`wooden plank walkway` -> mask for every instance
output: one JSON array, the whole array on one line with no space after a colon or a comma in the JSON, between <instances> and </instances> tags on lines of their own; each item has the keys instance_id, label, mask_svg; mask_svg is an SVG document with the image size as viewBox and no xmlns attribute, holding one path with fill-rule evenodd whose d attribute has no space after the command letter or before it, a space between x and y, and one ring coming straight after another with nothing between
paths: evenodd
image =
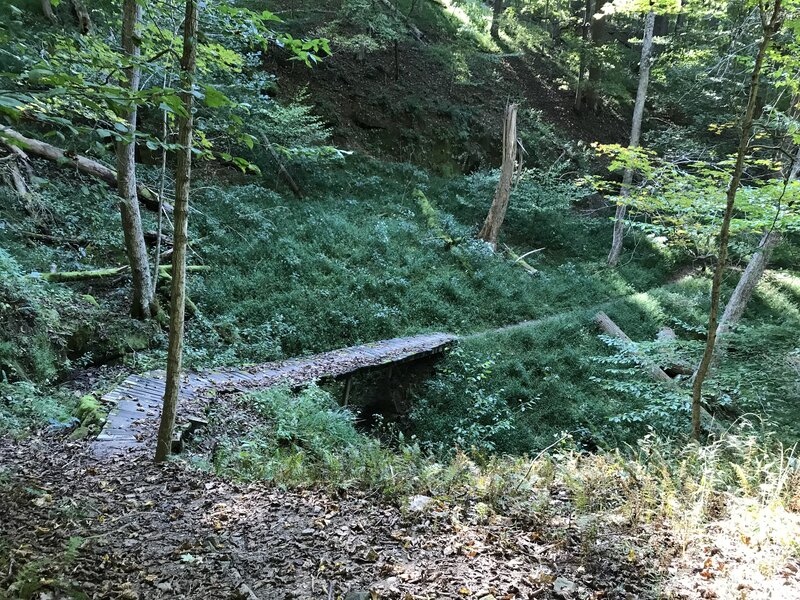
<instances>
[{"instance_id":1,"label":"wooden plank walkway","mask_svg":"<svg viewBox=\"0 0 800 600\"><path fill-rule=\"evenodd\" d=\"M439 333L392 339L341 349L315 355L233 369L220 369L185 373L182 383L178 419L191 414L193 401L215 391L240 391L264 389L280 385L294 387L321 381L340 379L368 370L414 361L440 352L457 340L456 336ZM131 375L116 388L102 397L104 401L114 404L103 429L92 445L94 456L105 457L142 449L154 441L165 387L164 372L152 372L141 375Z\"/></svg>"}]
</instances>

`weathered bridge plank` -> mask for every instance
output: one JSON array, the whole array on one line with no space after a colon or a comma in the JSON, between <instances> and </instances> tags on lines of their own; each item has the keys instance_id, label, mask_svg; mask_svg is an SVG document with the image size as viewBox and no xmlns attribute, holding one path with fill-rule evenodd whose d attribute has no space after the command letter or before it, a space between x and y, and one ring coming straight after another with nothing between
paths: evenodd
<instances>
[{"instance_id":1,"label":"weathered bridge plank","mask_svg":"<svg viewBox=\"0 0 800 600\"><path fill-rule=\"evenodd\" d=\"M295 358L234 369L217 369L185 374L182 383L179 410L189 400L200 397L210 390L256 390L282 385L295 387L325 380L336 380L369 370L421 359L441 351L457 340L456 336L435 333L402 338L397 338L332 351L306 357ZM93 444L95 456L103 457L141 448L155 437L165 385L163 372L154 372L144 375L131 375L116 388L105 395L102 399L114 405L102 431Z\"/></svg>"}]
</instances>

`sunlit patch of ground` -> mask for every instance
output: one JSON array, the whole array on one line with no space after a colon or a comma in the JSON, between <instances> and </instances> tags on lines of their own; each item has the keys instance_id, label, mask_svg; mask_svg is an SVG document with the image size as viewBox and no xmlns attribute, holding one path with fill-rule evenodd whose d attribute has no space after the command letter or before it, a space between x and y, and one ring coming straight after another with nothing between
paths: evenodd
<instances>
[{"instance_id":1,"label":"sunlit patch of ground","mask_svg":"<svg viewBox=\"0 0 800 600\"><path fill-rule=\"evenodd\" d=\"M777 507L766 506L751 500L736 498L729 501L730 513L726 518L714 521L699 531L684 552L668 570L670 574L664 589L670 596L678 598L694 598L795 600L800 597L800 514Z\"/></svg>"}]
</instances>

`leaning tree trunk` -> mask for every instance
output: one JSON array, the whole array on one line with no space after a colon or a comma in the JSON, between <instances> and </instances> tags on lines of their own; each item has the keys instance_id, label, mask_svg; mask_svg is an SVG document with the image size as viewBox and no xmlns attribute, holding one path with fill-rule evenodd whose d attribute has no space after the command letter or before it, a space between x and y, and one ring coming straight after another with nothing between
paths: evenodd
<instances>
[{"instance_id":1,"label":"leaning tree trunk","mask_svg":"<svg viewBox=\"0 0 800 600\"><path fill-rule=\"evenodd\" d=\"M763 236L756 251L750 259L729 300L717 328L717 336L720 337L729 332L740 320L753 294L767 267L774 248L780 243L782 236L780 232L770 228ZM787 182L791 183L797 180L800 173L800 147L797 148L796 155L788 168ZM719 357L721 348L718 348L715 356Z\"/></svg>"},{"instance_id":2,"label":"leaning tree trunk","mask_svg":"<svg viewBox=\"0 0 800 600\"><path fill-rule=\"evenodd\" d=\"M15 130L0 124L0 139L7 138L18 144L8 146L13 148L17 145L24 149L27 153L46 160L54 162L60 167L72 168L99 179L113 187L118 187L118 181L116 171L90 158L69 152L45 142L24 136ZM144 206L153 210L158 210L161 204L157 195L144 185L137 183L137 193L139 202ZM163 208L169 212L173 210L171 206L165 203Z\"/></svg>"},{"instance_id":3,"label":"leaning tree trunk","mask_svg":"<svg viewBox=\"0 0 800 600\"><path fill-rule=\"evenodd\" d=\"M506 107L505 114L503 136L503 155L500 178L491 207L482 228L478 234L478 238L483 240L490 244L492 248L496 248L499 232L503 223L509 202L516 159L517 145L517 128L516 124L518 104L511 104Z\"/></svg>"},{"instance_id":4,"label":"leaning tree trunk","mask_svg":"<svg viewBox=\"0 0 800 600\"><path fill-rule=\"evenodd\" d=\"M172 439L179 396L186 297L186 256L188 241L188 216L191 169L193 126L193 98L192 91L196 67L196 41L198 30L197 0L186 0L186 9L184 27L183 52L181 63L181 96L185 114L179 118L178 142L180 147L177 158L176 173L176 195L174 209L174 242L172 260L172 278L167 372L164 399L155 457L155 462L162 462L170 455Z\"/></svg>"},{"instance_id":5,"label":"leaning tree trunk","mask_svg":"<svg viewBox=\"0 0 800 600\"><path fill-rule=\"evenodd\" d=\"M650 58L652 51L655 14L652 10L646 16L640 64L639 80L632 121L629 148L637 148L639 145L650 71ZM622 198L617 205L613 230L612 245L607 261L610 266L614 266L618 264L622 249L623 243L625 217L627 209L626 201L630 194L630 189L633 179L633 169L627 167L624 172L621 193Z\"/></svg>"},{"instance_id":6,"label":"leaning tree trunk","mask_svg":"<svg viewBox=\"0 0 800 600\"><path fill-rule=\"evenodd\" d=\"M692 437L699 441L701 433L701 410L702 390L714 353L717 336L717 322L722 282L725 271L730 233L730 226L733 214L736 196L743 172L758 99L760 75L770 41L780 27L781 19L781 0L775 0L771 17L767 20L763 13L765 9L761 6L763 29L762 36L751 77L749 95L742 124L741 135L736 159L726 195L726 206L720 231L718 258L712 281L711 302L706 343L703 356L694 377L692 392Z\"/></svg>"},{"instance_id":7,"label":"leaning tree trunk","mask_svg":"<svg viewBox=\"0 0 800 600\"><path fill-rule=\"evenodd\" d=\"M800 146L798 146L794 160L791 166L790 173L789 177L790 181L797 181L800 177Z\"/></svg>"},{"instance_id":8,"label":"leaning tree trunk","mask_svg":"<svg viewBox=\"0 0 800 600\"><path fill-rule=\"evenodd\" d=\"M779 243L781 239L781 233L773 230L764 234L757 250L751 258L726 306L717 328L717 336L720 337L729 332L740 320L767 266L773 250Z\"/></svg>"},{"instance_id":9,"label":"leaning tree trunk","mask_svg":"<svg viewBox=\"0 0 800 600\"><path fill-rule=\"evenodd\" d=\"M154 315L154 296L147 253L137 195L137 184L135 162L135 136L137 125L137 109L135 97L139 89L140 69L136 63L140 57L140 27L142 10L138 0L123 0L122 48L126 59L131 64L125 68L125 85L130 96L130 105L125 118L128 138L117 142L117 184L120 201L120 211L126 251L131 270L132 286L131 313L134 318L146 319Z\"/></svg>"},{"instance_id":10,"label":"leaning tree trunk","mask_svg":"<svg viewBox=\"0 0 800 600\"><path fill-rule=\"evenodd\" d=\"M503 10L503 0L493 0L493 7L491 24L490 29L490 34L493 39L498 39L499 35L499 23Z\"/></svg>"}]
</instances>

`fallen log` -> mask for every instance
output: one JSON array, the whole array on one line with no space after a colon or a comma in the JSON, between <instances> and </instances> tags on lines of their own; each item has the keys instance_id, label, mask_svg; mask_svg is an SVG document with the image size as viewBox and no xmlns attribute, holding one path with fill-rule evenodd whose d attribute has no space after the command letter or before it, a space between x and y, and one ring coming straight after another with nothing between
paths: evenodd
<instances>
[{"instance_id":1,"label":"fallen log","mask_svg":"<svg viewBox=\"0 0 800 600\"><path fill-rule=\"evenodd\" d=\"M691 376L694 372L694 367L688 363L672 361L664 366L663 370L671 377L679 375ZM672 328L668 327L663 327L658 333L656 337L656 342L670 342L677 341L678 337Z\"/></svg>"},{"instance_id":2,"label":"fallen log","mask_svg":"<svg viewBox=\"0 0 800 600\"><path fill-rule=\"evenodd\" d=\"M631 339L608 315L601 311L596 314L595 321L605 333L611 336L630 344L635 348L635 344ZM659 366L639 354L636 356L642 359L640 364L654 380L662 382L674 387L677 383ZM705 425L711 431L719 431L719 425L712 415L702 406L701 411Z\"/></svg>"},{"instance_id":3,"label":"fallen log","mask_svg":"<svg viewBox=\"0 0 800 600\"><path fill-rule=\"evenodd\" d=\"M19 230L18 233L22 236L35 240L57 244L83 246L87 245L87 240L83 238L72 238L56 236L34 232L24 231Z\"/></svg>"},{"instance_id":4,"label":"fallen log","mask_svg":"<svg viewBox=\"0 0 800 600\"><path fill-rule=\"evenodd\" d=\"M416 189L413 194L422 213L425 218L428 228L434 233L436 237L443 241L448 249L457 243L444 229L442 225L438 214L436 210L421 190Z\"/></svg>"},{"instance_id":5,"label":"fallen log","mask_svg":"<svg viewBox=\"0 0 800 600\"><path fill-rule=\"evenodd\" d=\"M631 338L603 312L598 312L595 317L595 321L605 333L615 338L620 339L629 344L635 345ZM646 369L653 379L669 383L674 383L673 379L662 369L657 365L648 360L643 360L642 366Z\"/></svg>"},{"instance_id":6,"label":"fallen log","mask_svg":"<svg viewBox=\"0 0 800 600\"><path fill-rule=\"evenodd\" d=\"M69 166L89 175L95 177L116 188L117 184L117 176L116 171L92 159L81 155L69 153L57 147L42 141L27 137L8 127L0 125L0 136L21 145L27 152L37 157L52 161L62 166ZM142 184L137 184L137 195L141 204L151 210L156 211L160 209L158 195ZM164 209L171 212L171 207L165 203Z\"/></svg>"},{"instance_id":7,"label":"fallen log","mask_svg":"<svg viewBox=\"0 0 800 600\"><path fill-rule=\"evenodd\" d=\"M19 196L25 197L28 193L28 189L27 184L16 162L12 161L8 167L12 186Z\"/></svg>"},{"instance_id":8,"label":"fallen log","mask_svg":"<svg viewBox=\"0 0 800 600\"><path fill-rule=\"evenodd\" d=\"M540 272L524 260L525 256L529 255L536 251L529 252L523 256L519 256L511 247L506 244L502 244L505 250L513 261L512 265L513 264L519 265L521 267L532 276L536 275Z\"/></svg>"},{"instance_id":9,"label":"fallen log","mask_svg":"<svg viewBox=\"0 0 800 600\"><path fill-rule=\"evenodd\" d=\"M158 244L159 236L158 232L154 231L146 231L143 233L145 241L149 244L154 245ZM167 235L162 233L160 237L163 245L173 246L173 240Z\"/></svg>"},{"instance_id":10,"label":"fallen log","mask_svg":"<svg viewBox=\"0 0 800 600\"><path fill-rule=\"evenodd\" d=\"M25 197L30 191L27 183L20 169L21 164L27 172L29 180L33 175L27 156L20 148L10 144L2 145L9 150L10 154L4 160L10 161L8 166L11 183L15 190L20 196Z\"/></svg>"},{"instance_id":11,"label":"fallen log","mask_svg":"<svg viewBox=\"0 0 800 600\"><path fill-rule=\"evenodd\" d=\"M35 273L31 274L32 277L55 283L65 283L112 277L125 274L129 269L128 264L123 266L92 270L42 273ZM199 272L210 271L210 266L204 265L192 265L187 267L187 272ZM171 265L165 265L160 268L167 277L171 269Z\"/></svg>"}]
</instances>

